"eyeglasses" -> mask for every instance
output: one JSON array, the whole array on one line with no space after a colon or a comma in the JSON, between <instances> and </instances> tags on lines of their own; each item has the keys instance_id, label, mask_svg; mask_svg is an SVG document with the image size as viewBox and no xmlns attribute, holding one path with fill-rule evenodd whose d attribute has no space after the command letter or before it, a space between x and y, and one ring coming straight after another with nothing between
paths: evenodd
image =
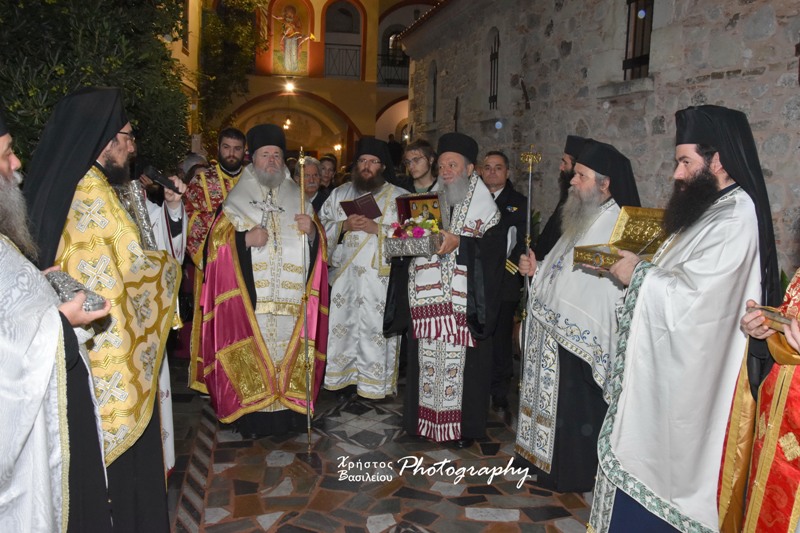
<instances>
[{"instance_id":1,"label":"eyeglasses","mask_svg":"<svg viewBox=\"0 0 800 533\"><path fill-rule=\"evenodd\" d=\"M417 156L412 158L403 160L402 163L407 166L410 166L418 164L420 160L422 160L426 158L422 156Z\"/></svg>"},{"instance_id":2,"label":"eyeglasses","mask_svg":"<svg viewBox=\"0 0 800 533\"><path fill-rule=\"evenodd\" d=\"M378 159L366 159L362 158L357 160L357 164L360 165L382 165L382 162Z\"/></svg>"},{"instance_id":3,"label":"eyeglasses","mask_svg":"<svg viewBox=\"0 0 800 533\"><path fill-rule=\"evenodd\" d=\"M122 134L128 136L128 138L131 140L129 141L135 142L136 138L136 134L132 131L129 132L121 131L117 133L120 134Z\"/></svg>"}]
</instances>

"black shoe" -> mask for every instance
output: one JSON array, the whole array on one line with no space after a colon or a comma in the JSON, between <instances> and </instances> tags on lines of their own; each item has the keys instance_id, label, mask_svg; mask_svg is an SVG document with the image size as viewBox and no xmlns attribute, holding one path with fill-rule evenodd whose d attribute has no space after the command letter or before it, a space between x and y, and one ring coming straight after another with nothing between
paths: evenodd
<instances>
[{"instance_id":1,"label":"black shoe","mask_svg":"<svg viewBox=\"0 0 800 533\"><path fill-rule=\"evenodd\" d=\"M339 392L336 397L337 398L337 402L341 404L345 403L352 399L353 399L354 395L352 393L345 391L341 392Z\"/></svg>"},{"instance_id":2,"label":"black shoe","mask_svg":"<svg viewBox=\"0 0 800 533\"><path fill-rule=\"evenodd\" d=\"M475 439L466 438L464 439L460 439L452 441L453 445L456 449L464 449L469 448L475 443Z\"/></svg>"},{"instance_id":3,"label":"black shoe","mask_svg":"<svg viewBox=\"0 0 800 533\"><path fill-rule=\"evenodd\" d=\"M364 402L371 404L389 404L394 402L395 398L391 395L380 398L370 398L366 397L358 396L358 399Z\"/></svg>"},{"instance_id":4,"label":"black shoe","mask_svg":"<svg viewBox=\"0 0 800 533\"><path fill-rule=\"evenodd\" d=\"M492 409L496 412L501 412L509 409L509 404L508 400L506 396L492 396Z\"/></svg>"}]
</instances>

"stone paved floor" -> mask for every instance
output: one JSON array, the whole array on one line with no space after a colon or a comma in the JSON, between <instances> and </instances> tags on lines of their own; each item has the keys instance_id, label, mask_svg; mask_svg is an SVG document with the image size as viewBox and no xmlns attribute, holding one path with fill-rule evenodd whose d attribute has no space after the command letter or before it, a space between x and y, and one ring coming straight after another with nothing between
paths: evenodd
<instances>
[{"instance_id":1,"label":"stone paved floor","mask_svg":"<svg viewBox=\"0 0 800 533\"><path fill-rule=\"evenodd\" d=\"M527 480L518 488L520 475L501 474L487 484L489 475L477 471L483 467L505 470L513 453L515 419L504 421L501 416L491 412L485 440L464 451L410 438L400 429L402 404L400 400L377 403L356 398L340 405L331 392L321 392L312 430L310 455L306 433L246 440L230 428L217 423L206 399L185 388L186 364L173 361L174 400L177 464L169 482L169 501L173 531L207 533L273 531L282 533L303 532L480 532L584 532L589 509L582 495L553 493L537 488L533 480ZM458 482L446 472L412 472L414 460L426 468L445 460L454 468L474 469ZM400 475L404 457L408 468Z\"/></svg>"}]
</instances>

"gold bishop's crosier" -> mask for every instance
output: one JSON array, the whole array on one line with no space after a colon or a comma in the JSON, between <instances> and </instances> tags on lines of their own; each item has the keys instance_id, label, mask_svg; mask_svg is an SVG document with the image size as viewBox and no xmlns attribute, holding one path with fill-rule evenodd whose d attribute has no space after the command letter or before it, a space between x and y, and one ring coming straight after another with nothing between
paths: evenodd
<instances>
[{"instance_id":1,"label":"gold bishop's crosier","mask_svg":"<svg viewBox=\"0 0 800 533\"><path fill-rule=\"evenodd\" d=\"M530 248L531 240L531 212L530 208L532 191L532 174L534 165L540 163L542 156L540 152L536 152L533 143L530 147L531 152L523 152L520 157L522 162L528 164L528 193L527 191L528 207L526 217L527 221L526 228L526 236L525 238L526 248Z\"/></svg>"},{"instance_id":2,"label":"gold bishop's crosier","mask_svg":"<svg viewBox=\"0 0 800 533\"><path fill-rule=\"evenodd\" d=\"M310 358L307 309L308 291L306 282L305 287L301 302L301 317L303 322L305 357L306 375L306 398L308 453L310 456L312 447L311 434L311 374L312 362ZM299 153L298 162L300 173L300 214L305 215L305 174L304 170L305 158L303 147L301 145ZM304 274L303 279L307 280L308 276L307 267L308 235L303 231L303 252L302 261Z\"/></svg>"},{"instance_id":3,"label":"gold bishop's crosier","mask_svg":"<svg viewBox=\"0 0 800 533\"><path fill-rule=\"evenodd\" d=\"M542 157L542 153L535 151L535 146L531 143L529 152L523 152L520 157L522 162L528 164L527 210L526 211L526 231L525 240L526 248L525 252L526 254L530 251L531 241L531 211L532 189L532 176L534 165L540 163ZM525 276L524 283L524 296L525 306L522 313L520 348L522 354L524 355L526 336L527 304L530 291L530 279Z\"/></svg>"}]
</instances>

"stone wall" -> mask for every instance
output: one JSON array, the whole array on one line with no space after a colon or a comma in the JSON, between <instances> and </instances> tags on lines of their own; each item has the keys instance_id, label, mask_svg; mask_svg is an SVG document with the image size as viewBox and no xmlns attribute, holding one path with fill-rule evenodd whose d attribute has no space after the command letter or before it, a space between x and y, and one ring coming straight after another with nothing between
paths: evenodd
<instances>
[{"instance_id":1,"label":"stone wall","mask_svg":"<svg viewBox=\"0 0 800 533\"><path fill-rule=\"evenodd\" d=\"M690 105L717 104L742 110L748 115L759 151L770 197L781 268L791 275L800 263L800 88L795 47L800 40L800 4L795 0L739 0L712 3L695 0L656 0L650 55L650 76L624 83L622 67L627 29L627 6L624 0L550 0L538 3L525 0L453 0L403 40L413 61L410 88L410 117L415 136L435 140L442 133L454 130L455 100L459 98L458 129L477 138L482 150L503 149L514 161L514 180L522 190L527 171L517 155L533 144L544 156L534 175L533 207L548 217L556 202L558 165L567 133L574 133L614 144L632 160L644 206L663 206L672 188L670 177L674 166L674 111ZM489 34L496 27L501 38L498 110L488 110ZM437 120L430 119L430 68L434 61L438 74Z\"/></svg>"}]
</instances>

